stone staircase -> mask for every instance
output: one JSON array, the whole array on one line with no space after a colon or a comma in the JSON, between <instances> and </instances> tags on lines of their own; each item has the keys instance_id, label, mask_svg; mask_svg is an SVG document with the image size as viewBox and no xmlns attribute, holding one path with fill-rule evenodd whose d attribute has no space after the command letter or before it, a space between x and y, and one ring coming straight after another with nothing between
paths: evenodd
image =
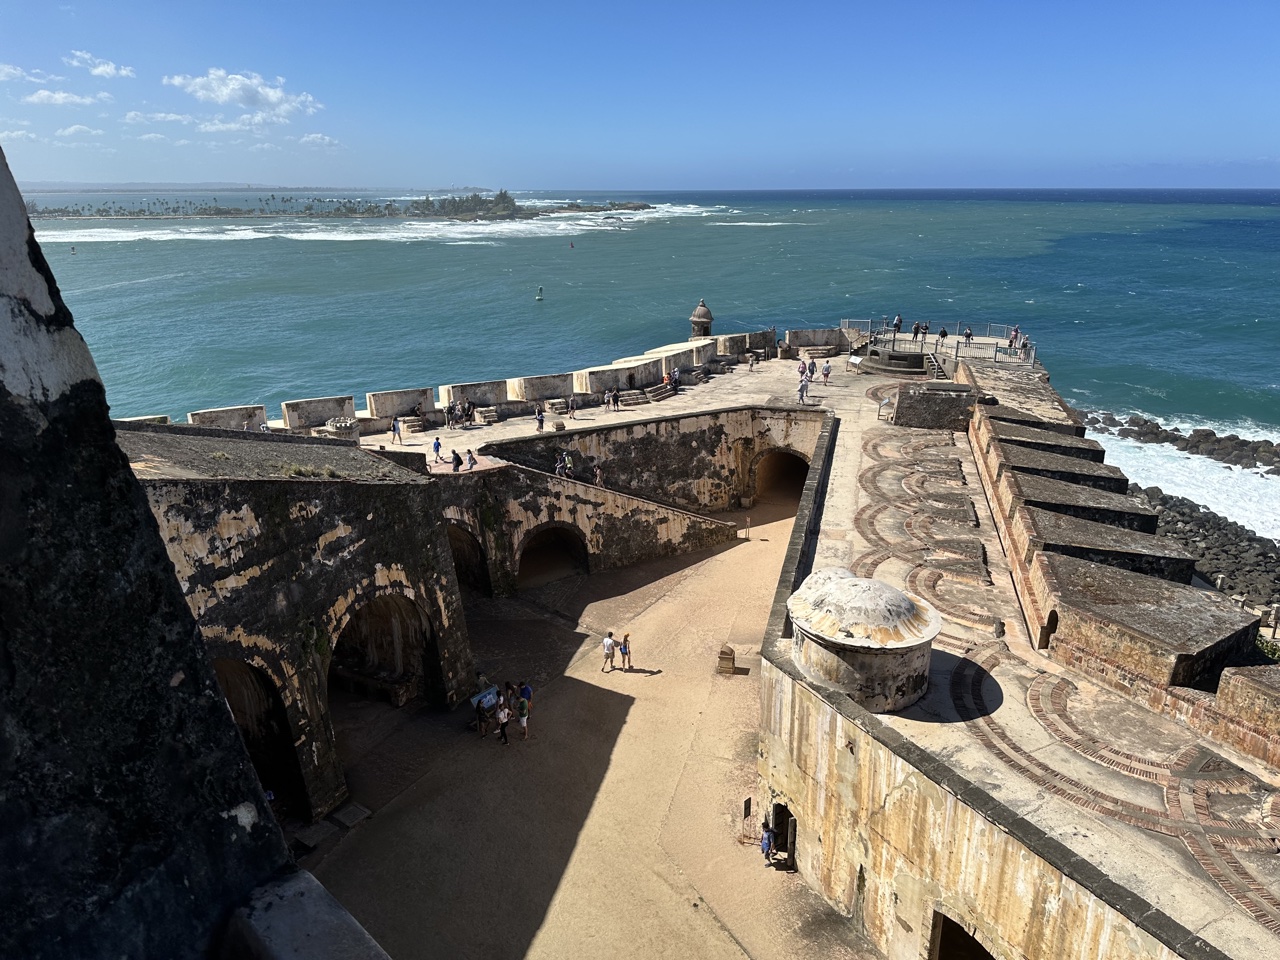
<instances>
[{"instance_id":1,"label":"stone staircase","mask_svg":"<svg viewBox=\"0 0 1280 960\"><path fill-rule=\"evenodd\" d=\"M933 379L938 380L945 380L949 379L941 363L935 354L930 353L925 355L926 367Z\"/></svg>"},{"instance_id":2,"label":"stone staircase","mask_svg":"<svg viewBox=\"0 0 1280 960\"><path fill-rule=\"evenodd\" d=\"M642 405L650 402L649 398L643 390L628 390L619 392L619 401L620 405L625 407Z\"/></svg>"},{"instance_id":3,"label":"stone staircase","mask_svg":"<svg viewBox=\"0 0 1280 960\"><path fill-rule=\"evenodd\" d=\"M499 420L499 416L495 407L477 407L475 411L475 421L487 425L495 425Z\"/></svg>"},{"instance_id":4,"label":"stone staircase","mask_svg":"<svg viewBox=\"0 0 1280 960\"><path fill-rule=\"evenodd\" d=\"M691 368L688 372L687 376L691 384L704 384L708 382L710 377L702 366L697 366Z\"/></svg>"},{"instance_id":5,"label":"stone staircase","mask_svg":"<svg viewBox=\"0 0 1280 960\"><path fill-rule=\"evenodd\" d=\"M566 399L550 399L545 402L545 412L551 414L562 416L567 415L568 411L568 404Z\"/></svg>"},{"instance_id":6,"label":"stone staircase","mask_svg":"<svg viewBox=\"0 0 1280 960\"><path fill-rule=\"evenodd\" d=\"M836 356L839 351L838 346L811 346L799 348L798 352L800 357L807 360L812 359L822 359Z\"/></svg>"},{"instance_id":7,"label":"stone staircase","mask_svg":"<svg viewBox=\"0 0 1280 960\"><path fill-rule=\"evenodd\" d=\"M643 392L647 397L650 402L660 402L675 395L675 388L669 383L662 383L655 386L645 388Z\"/></svg>"},{"instance_id":8,"label":"stone staircase","mask_svg":"<svg viewBox=\"0 0 1280 960\"><path fill-rule=\"evenodd\" d=\"M424 422L424 418L416 416L406 416L401 418L402 428L405 433L423 433L428 432L428 425Z\"/></svg>"}]
</instances>

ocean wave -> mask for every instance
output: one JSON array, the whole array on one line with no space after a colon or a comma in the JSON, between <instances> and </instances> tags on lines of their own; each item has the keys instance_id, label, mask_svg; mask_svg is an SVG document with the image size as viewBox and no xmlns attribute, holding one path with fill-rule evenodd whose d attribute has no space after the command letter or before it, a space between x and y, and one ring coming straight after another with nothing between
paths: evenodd
<instances>
[{"instance_id":1,"label":"ocean wave","mask_svg":"<svg viewBox=\"0 0 1280 960\"><path fill-rule=\"evenodd\" d=\"M189 275L185 272L180 272L128 280L124 280L90 287L70 289L62 289L61 293L65 296L74 296L83 294L94 293L122 287L177 279Z\"/></svg>"},{"instance_id":2,"label":"ocean wave","mask_svg":"<svg viewBox=\"0 0 1280 960\"><path fill-rule=\"evenodd\" d=\"M395 242L432 241L450 243L471 239L498 238L503 240L531 237L563 236L605 230L628 229L646 221L709 215L713 209L694 205L660 204L649 210L593 213L578 211L550 214L529 220L471 222L363 219L287 218L240 220L169 219L161 220L130 220L117 223L69 220L38 222L37 235L41 243L87 244L113 242L197 240L216 241L270 239L305 241L391 241Z\"/></svg>"},{"instance_id":3,"label":"ocean wave","mask_svg":"<svg viewBox=\"0 0 1280 960\"><path fill-rule=\"evenodd\" d=\"M717 226L769 227L786 226L806 226L806 224L795 222L776 221L768 222L742 221L724 221L713 224Z\"/></svg>"},{"instance_id":4,"label":"ocean wave","mask_svg":"<svg viewBox=\"0 0 1280 960\"><path fill-rule=\"evenodd\" d=\"M1274 508L1280 493L1280 477L1267 476L1260 470L1226 465L1206 457L1188 454L1166 444L1144 444L1135 440L1090 431L1089 435L1105 447L1107 462L1122 469L1131 481L1144 487L1158 486L1166 493L1187 498L1268 538L1280 539L1280 512Z\"/></svg>"}]
</instances>

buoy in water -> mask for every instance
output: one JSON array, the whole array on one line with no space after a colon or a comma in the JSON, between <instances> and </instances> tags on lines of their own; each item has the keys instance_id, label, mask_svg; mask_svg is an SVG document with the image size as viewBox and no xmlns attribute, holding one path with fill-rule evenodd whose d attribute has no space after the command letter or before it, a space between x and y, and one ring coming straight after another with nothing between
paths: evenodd
<instances>
[{"instance_id":1,"label":"buoy in water","mask_svg":"<svg viewBox=\"0 0 1280 960\"><path fill-rule=\"evenodd\" d=\"M535 301L543 301L543 287L539 286L535 297Z\"/></svg>"}]
</instances>

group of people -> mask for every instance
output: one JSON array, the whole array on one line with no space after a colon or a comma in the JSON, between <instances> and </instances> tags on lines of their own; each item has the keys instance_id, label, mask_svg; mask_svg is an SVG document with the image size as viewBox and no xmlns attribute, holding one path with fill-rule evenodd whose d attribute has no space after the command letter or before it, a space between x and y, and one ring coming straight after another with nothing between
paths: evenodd
<instances>
[{"instance_id":1,"label":"group of people","mask_svg":"<svg viewBox=\"0 0 1280 960\"><path fill-rule=\"evenodd\" d=\"M616 639L612 630L606 632L602 640L602 646L604 660L601 673L608 669L611 673L615 668L615 657L621 655L622 669L628 671L632 669L632 649L629 633L624 633L621 640Z\"/></svg>"},{"instance_id":2,"label":"group of people","mask_svg":"<svg viewBox=\"0 0 1280 960\"><path fill-rule=\"evenodd\" d=\"M477 670L477 681L481 694L477 696L475 707L477 729L482 739L486 739L491 730L496 730L501 743L508 746L510 742L507 730L509 724L514 718L518 723L522 740L529 740L529 722L533 693L531 685L525 680L520 680L518 685L508 680L495 698L483 696L492 686L481 672Z\"/></svg>"},{"instance_id":3,"label":"group of people","mask_svg":"<svg viewBox=\"0 0 1280 960\"><path fill-rule=\"evenodd\" d=\"M446 427L451 429L472 422L475 406L470 400L456 400L445 406L445 417Z\"/></svg>"},{"instance_id":4,"label":"group of people","mask_svg":"<svg viewBox=\"0 0 1280 960\"><path fill-rule=\"evenodd\" d=\"M572 455L566 450L557 454L554 465L554 472L556 476L572 480L578 479L574 473ZM598 486L603 487L603 473L600 465L596 464L593 468L593 482Z\"/></svg>"},{"instance_id":5,"label":"group of people","mask_svg":"<svg viewBox=\"0 0 1280 960\"><path fill-rule=\"evenodd\" d=\"M604 404L606 411L621 412L620 388L614 387L605 390L604 395Z\"/></svg>"},{"instance_id":6,"label":"group of people","mask_svg":"<svg viewBox=\"0 0 1280 960\"><path fill-rule=\"evenodd\" d=\"M458 473L464 462L463 456L456 451L451 449L448 461L452 467L452 472ZM447 461L442 456L442 445L440 437L436 436L432 444L432 448L434 456L434 463L442 463ZM472 470L479 463L471 449L466 449L465 454L466 470Z\"/></svg>"},{"instance_id":7,"label":"group of people","mask_svg":"<svg viewBox=\"0 0 1280 960\"><path fill-rule=\"evenodd\" d=\"M810 359L807 364L803 359L799 361L797 369L800 378L797 390L798 402L802 404L806 403L809 388L819 372L816 360ZM829 360L825 360L820 370L824 386L828 384L832 368Z\"/></svg>"}]
</instances>

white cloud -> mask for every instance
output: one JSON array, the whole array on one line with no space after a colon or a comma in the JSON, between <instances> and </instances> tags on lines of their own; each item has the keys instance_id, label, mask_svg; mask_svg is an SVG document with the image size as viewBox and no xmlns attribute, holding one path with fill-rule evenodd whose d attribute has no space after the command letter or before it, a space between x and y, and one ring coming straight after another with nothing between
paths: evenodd
<instances>
[{"instance_id":1,"label":"white cloud","mask_svg":"<svg viewBox=\"0 0 1280 960\"><path fill-rule=\"evenodd\" d=\"M192 123L194 119L191 115L171 113L155 113L145 114L139 111L129 111L124 117L124 122L131 124L158 122L175 122L186 124Z\"/></svg>"},{"instance_id":2,"label":"white cloud","mask_svg":"<svg viewBox=\"0 0 1280 960\"><path fill-rule=\"evenodd\" d=\"M11 64L0 63L0 82L16 80L23 80L34 83L41 84L64 81L65 77L53 75L41 70L28 71Z\"/></svg>"},{"instance_id":3,"label":"white cloud","mask_svg":"<svg viewBox=\"0 0 1280 960\"><path fill-rule=\"evenodd\" d=\"M102 130L96 130L81 124L76 124L56 131L56 135L60 137L66 137L82 135L99 136L103 134Z\"/></svg>"},{"instance_id":4,"label":"white cloud","mask_svg":"<svg viewBox=\"0 0 1280 960\"><path fill-rule=\"evenodd\" d=\"M149 133L138 136L136 139L143 141L148 141L152 142L159 141L163 141L167 139L165 135L157 133Z\"/></svg>"},{"instance_id":5,"label":"white cloud","mask_svg":"<svg viewBox=\"0 0 1280 960\"><path fill-rule=\"evenodd\" d=\"M174 145L179 147L184 146L191 145L192 141L188 139L179 139L181 140L175 141Z\"/></svg>"},{"instance_id":6,"label":"white cloud","mask_svg":"<svg viewBox=\"0 0 1280 960\"><path fill-rule=\"evenodd\" d=\"M117 66L114 62L96 57L86 51L80 51L72 50L72 57L63 57L63 62L70 66L88 69L92 75L105 78L134 77L136 71L131 67Z\"/></svg>"},{"instance_id":7,"label":"white cloud","mask_svg":"<svg viewBox=\"0 0 1280 960\"><path fill-rule=\"evenodd\" d=\"M0 131L0 142L5 141L10 141L10 142L22 140L35 141L39 139L37 136L29 131L20 129L18 130L8 130Z\"/></svg>"},{"instance_id":8,"label":"white cloud","mask_svg":"<svg viewBox=\"0 0 1280 960\"><path fill-rule=\"evenodd\" d=\"M163 83L177 87L203 102L238 106L248 111L236 118L228 120L219 115L199 127L203 132L260 131L269 124L285 124L294 114L311 115L324 107L306 92L296 94L285 92L285 78L278 77L272 82L255 73L231 74L221 68L210 68L204 77L181 75L163 77Z\"/></svg>"},{"instance_id":9,"label":"white cloud","mask_svg":"<svg viewBox=\"0 0 1280 960\"><path fill-rule=\"evenodd\" d=\"M23 119L4 117L0 117L0 123L7 124L15 124L21 126L31 126L31 121Z\"/></svg>"},{"instance_id":10,"label":"white cloud","mask_svg":"<svg viewBox=\"0 0 1280 960\"><path fill-rule=\"evenodd\" d=\"M276 151L280 149L279 147L274 144L267 142L263 142L255 145L250 148L251 151L263 152Z\"/></svg>"},{"instance_id":11,"label":"white cloud","mask_svg":"<svg viewBox=\"0 0 1280 960\"><path fill-rule=\"evenodd\" d=\"M333 147L340 146L340 142L336 139L319 133L311 133L303 136L299 138L298 143L305 146L320 147Z\"/></svg>"},{"instance_id":12,"label":"white cloud","mask_svg":"<svg viewBox=\"0 0 1280 960\"><path fill-rule=\"evenodd\" d=\"M43 89L23 98L21 102L39 105L55 105L59 106L72 105L89 105L99 102L109 102L113 100L111 95L104 92L91 96L78 95L64 91L54 91Z\"/></svg>"}]
</instances>

